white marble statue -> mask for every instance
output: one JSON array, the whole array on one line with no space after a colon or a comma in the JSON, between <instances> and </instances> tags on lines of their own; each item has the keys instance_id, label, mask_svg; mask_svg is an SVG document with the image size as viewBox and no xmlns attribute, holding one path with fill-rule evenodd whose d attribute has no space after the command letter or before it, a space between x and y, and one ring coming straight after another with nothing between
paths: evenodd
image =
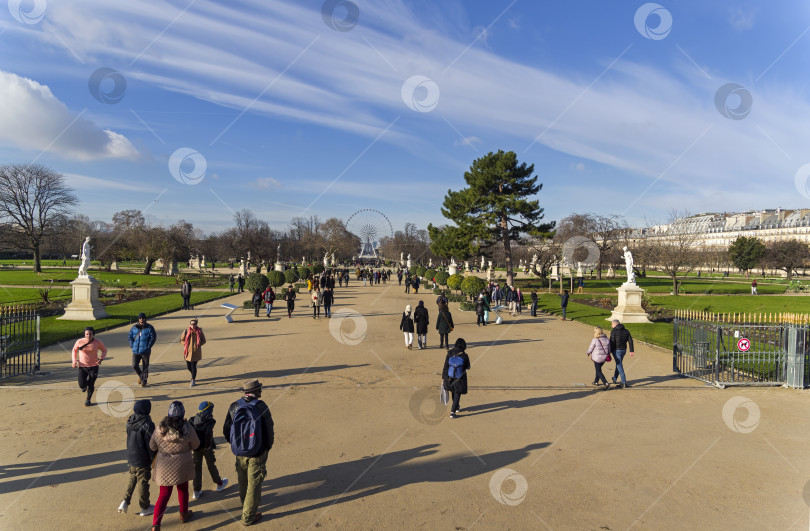
<instances>
[{"instance_id":1,"label":"white marble statue","mask_svg":"<svg viewBox=\"0 0 810 531\"><path fill-rule=\"evenodd\" d=\"M85 240L82 246L81 251L81 264L79 268L78 275L80 277L88 277L88 270L90 263L90 237L88 236Z\"/></svg>"},{"instance_id":2,"label":"white marble statue","mask_svg":"<svg viewBox=\"0 0 810 531\"><path fill-rule=\"evenodd\" d=\"M635 275L633 269L634 261L631 253L625 245L623 248L624 252L624 256L627 272L627 284L635 284Z\"/></svg>"},{"instance_id":3,"label":"white marble statue","mask_svg":"<svg viewBox=\"0 0 810 531\"><path fill-rule=\"evenodd\" d=\"M407 261L408 259L410 262L411 258L411 254L409 253L407 257Z\"/></svg>"},{"instance_id":4,"label":"white marble statue","mask_svg":"<svg viewBox=\"0 0 810 531\"><path fill-rule=\"evenodd\" d=\"M480 264L480 268L483 269L485 265L485 258L482 254Z\"/></svg>"}]
</instances>

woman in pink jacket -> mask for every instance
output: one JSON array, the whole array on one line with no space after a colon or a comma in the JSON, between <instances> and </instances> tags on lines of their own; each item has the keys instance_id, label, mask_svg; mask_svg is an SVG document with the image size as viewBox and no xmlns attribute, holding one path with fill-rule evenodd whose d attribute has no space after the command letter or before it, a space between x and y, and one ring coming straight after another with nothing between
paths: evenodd
<instances>
[{"instance_id":1,"label":"woman in pink jacket","mask_svg":"<svg viewBox=\"0 0 810 531\"><path fill-rule=\"evenodd\" d=\"M601 327L595 327L593 331L593 338L588 349L586 354L592 359L595 367L595 380L591 383L598 386L600 381L603 383L605 390L608 390L610 385L602 371L602 367L605 362L609 360L609 341Z\"/></svg>"},{"instance_id":2,"label":"woman in pink jacket","mask_svg":"<svg viewBox=\"0 0 810 531\"><path fill-rule=\"evenodd\" d=\"M101 361L107 356L107 348L100 339L96 338L94 328L86 327L84 333L84 337L77 340L72 350L72 364L73 368L78 368L78 382L82 392L86 392L86 399L84 405L87 407L91 405L91 397L95 389L95 382L98 376L98 372ZM98 351L101 351L101 358L98 357Z\"/></svg>"}]
</instances>

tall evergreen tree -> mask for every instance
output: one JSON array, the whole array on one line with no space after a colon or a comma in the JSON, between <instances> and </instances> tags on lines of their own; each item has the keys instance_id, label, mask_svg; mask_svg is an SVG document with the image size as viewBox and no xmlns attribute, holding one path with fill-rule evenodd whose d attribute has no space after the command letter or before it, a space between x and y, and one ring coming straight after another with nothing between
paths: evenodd
<instances>
[{"instance_id":1,"label":"tall evergreen tree","mask_svg":"<svg viewBox=\"0 0 810 531\"><path fill-rule=\"evenodd\" d=\"M744 272L747 279L750 270L760 264L766 253L766 247L762 241L755 237L748 237L740 236L729 246L728 253L730 258L735 267Z\"/></svg>"},{"instance_id":2,"label":"tall evergreen tree","mask_svg":"<svg viewBox=\"0 0 810 531\"><path fill-rule=\"evenodd\" d=\"M431 238L441 246L471 251L470 256L479 254L482 248L487 248L500 241L504 248L508 283L513 285L514 277L511 247L511 242L524 243L525 235L540 235L553 229L555 223L542 223L543 209L539 207L539 200L529 199L542 189L534 174L534 164L519 163L515 153L500 150L496 153L490 153L476 160L464 175L468 187L455 192L449 189L443 204L442 214L456 225L441 228L429 227ZM434 253L442 255L439 251L444 249L433 249ZM452 246L446 242L456 240Z\"/></svg>"}]
</instances>

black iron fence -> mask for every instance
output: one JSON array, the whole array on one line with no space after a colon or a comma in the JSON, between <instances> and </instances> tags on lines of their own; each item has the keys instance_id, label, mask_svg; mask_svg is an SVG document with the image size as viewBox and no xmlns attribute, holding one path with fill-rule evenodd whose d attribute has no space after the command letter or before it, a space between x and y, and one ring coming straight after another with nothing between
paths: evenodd
<instances>
[{"instance_id":1,"label":"black iron fence","mask_svg":"<svg viewBox=\"0 0 810 531\"><path fill-rule=\"evenodd\" d=\"M694 378L722 387L733 385L764 386L782 385L802 389L810 384L810 324L807 316L792 314L714 314L699 312L680 312L674 321L673 360L673 370L681 375Z\"/></svg>"},{"instance_id":2,"label":"black iron fence","mask_svg":"<svg viewBox=\"0 0 810 531\"><path fill-rule=\"evenodd\" d=\"M0 307L0 379L32 373L40 370L40 319L33 307L12 306L10 307Z\"/></svg>"}]
</instances>

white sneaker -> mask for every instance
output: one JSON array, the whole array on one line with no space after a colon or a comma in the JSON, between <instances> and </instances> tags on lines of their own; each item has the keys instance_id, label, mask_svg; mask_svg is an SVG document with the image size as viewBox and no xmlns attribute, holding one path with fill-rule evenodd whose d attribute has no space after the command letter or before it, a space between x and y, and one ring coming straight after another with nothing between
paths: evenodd
<instances>
[{"instance_id":1,"label":"white sneaker","mask_svg":"<svg viewBox=\"0 0 810 531\"><path fill-rule=\"evenodd\" d=\"M193 493L191 499L192 500L198 500L200 497L201 499L201 491L193 491Z\"/></svg>"},{"instance_id":2,"label":"white sneaker","mask_svg":"<svg viewBox=\"0 0 810 531\"><path fill-rule=\"evenodd\" d=\"M128 502L127 504L126 500L122 500L122 501L118 508L118 512L126 514L127 512L128 506Z\"/></svg>"},{"instance_id":3,"label":"white sneaker","mask_svg":"<svg viewBox=\"0 0 810 531\"><path fill-rule=\"evenodd\" d=\"M220 492L227 488L228 483L228 479L226 478L222 478L222 483L216 487L216 492Z\"/></svg>"},{"instance_id":4,"label":"white sneaker","mask_svg":"<svg viewBox=\"0 0 810 531\"><path fill-rule=\"evenodd\" d=\"M194 379L191 379L190 387L194 387L196 384Z\"/></svg>"},{"instance_id":5,"label":"white sneaker","mask_svg":"<svg viewBox=\"0 0 810 531\"><path fill-rule=\"evenodd\" d=\"M138 514L143 517L144 516L148 516L153 514L154 510L154 505L150 505L147 509L142 509Z\"/></svg>"}]
</instances>

